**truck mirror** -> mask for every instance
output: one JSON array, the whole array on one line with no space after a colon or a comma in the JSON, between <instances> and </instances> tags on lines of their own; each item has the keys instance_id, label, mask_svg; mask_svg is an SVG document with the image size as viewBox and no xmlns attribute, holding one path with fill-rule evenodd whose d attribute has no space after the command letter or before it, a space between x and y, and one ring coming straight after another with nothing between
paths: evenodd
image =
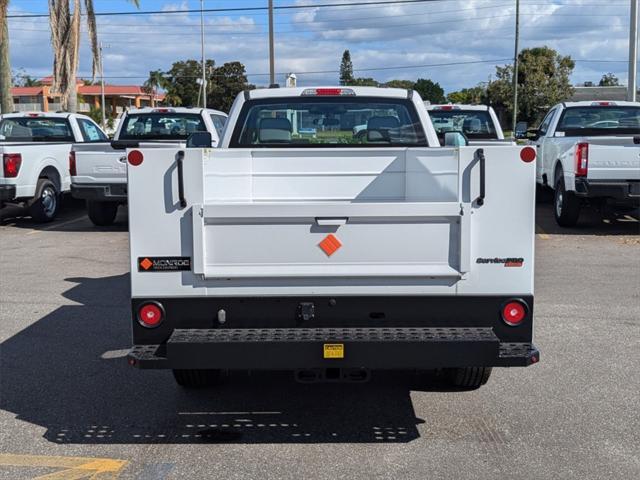
<instances>
[{"instance_id":1,"label":"truck mirror","mask_svg":"<svg viewBox=\"0 0 640 480\"><path fill-rule=\"evenodd\" d=\"M449 131L445 132L444 139L444 146L448 147L467 146L468 144L468 140L464 133L460 131Z\"/></svg>"},{"instance_id":2,"label":"truck mirror","mask_svg":"<svg viewBox=\"0 0 640 480\"><path fill-rule=\"evenodd\" d=\"M528 126L527 122L518 122L516 125L514 133L514 137L517 139L523 139L527 138Z\"/></svg>"},{"instance_id":3,"label":"truck mirror","mask_svg":"<svg viewBox=\"0 0 640 480\"><path fill-rule=\"evenodd\" d=\"M210 148L212 145L212 136L210 132L206 132L195 132L189 135L187 139L187 148Z\"/></svg>"}]
</instances>

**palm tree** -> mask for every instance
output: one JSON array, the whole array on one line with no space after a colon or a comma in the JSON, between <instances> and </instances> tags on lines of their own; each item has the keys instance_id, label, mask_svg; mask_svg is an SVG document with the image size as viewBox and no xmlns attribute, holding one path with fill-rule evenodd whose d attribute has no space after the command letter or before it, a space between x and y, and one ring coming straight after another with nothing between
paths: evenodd
<instances>
[{"instance_id":1,"label":"palm tree","mask_svg":"<svg viewBox=\"0 0 640 480\"><path fill-rule=\"evenodd\" d=\"M9 51L9 43L7 13L9 0L0 0L0 112L7 113L13 111L13 99L11 93L11 88L12 84Z\"/></svg>"},{"instance_id":2,"label":"palm tree","mask_svg":"<svg viewBox=\"0 0 640 480\"><path fill-rule=\"evenodd\" d=\"M144 90L152 95L151 100L151 106L154 107L157 90L159 88L165 88L167 84L167 80L161 70L155 70L149 72L149 78L145 82L143 86Z\"/></svg>"},{"instance_id":3,"label":"palm tree","mask_svg":"<svg viewBox=\"0 0 640 480\"><path fill-rule=\"evenodd\" d=\"M77 111L77 88L76 81L79 58L79 47L81 20L81 0L49 0L49 16L51 31L51 41L54 55L53 74L53 90L59 92L62 96L62 109L72 112ZM87 26L92 54L92 72L94 79L100 68L100 56L96 18L93 4L93 0L83 0L86 12ZM139 7L139 0L128 0L138 7ZM73 5L73 12L71 12L70 5L71 1Z\"/></svg>"}]
</instances>

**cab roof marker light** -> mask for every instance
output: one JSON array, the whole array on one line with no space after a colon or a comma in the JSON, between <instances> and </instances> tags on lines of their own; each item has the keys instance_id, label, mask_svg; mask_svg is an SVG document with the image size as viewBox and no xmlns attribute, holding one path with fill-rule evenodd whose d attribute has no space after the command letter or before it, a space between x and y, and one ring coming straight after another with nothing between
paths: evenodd
<instances>
[{"instance_id":1,"label":"cab roof marker light","mask_svg":"<svg viewBox=\"0 0 640 480\"><path fill-rule=\"evenodd\" d=\"M442 105L444 106L440 106L433 108L436 110L442 110L446 111L455 110L459 110L460 108L459 106L447 105Z\"/></svg>"},{"instance_id":2,"label":"cab roof marker light","mask_svg":"<svg viewBox=\"0 0 640 480\"><path fill-rule=\"evenodd\" d=\"M154 113L171 113L175 111L174 109L166 108L158 108L153 110Z\"/></svg>"},{"instance_id":3,"label":"cab roof marker light","mask_svg":"<svg viewBox=\"0 0 640 480\"><path fill-rule=\"evenodd\" d=\"M356 94L354 90L347 88L310 88L303 90L301 96L355 96Z\"/></svg>"},{"instance_id":4,"label":"cab roof marker light","mask_svg":"<svg viewBox=\"0 0 640 480\"><path fill-rule=\"evenodd\" d=\"M593 106L616 106L616 104L615 102L605 101L598 101L590 103Z\"/></svg>"}]
</instances>

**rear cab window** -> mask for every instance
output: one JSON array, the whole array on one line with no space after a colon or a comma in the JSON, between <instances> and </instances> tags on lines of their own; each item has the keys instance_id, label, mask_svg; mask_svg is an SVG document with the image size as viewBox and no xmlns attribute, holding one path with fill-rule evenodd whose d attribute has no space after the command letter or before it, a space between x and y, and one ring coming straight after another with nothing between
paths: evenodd
<instances>
[{"instance_id":1,"label":"rear cab window","mask_svg":"<svg viewBox=\"0 0 640 480\"><path fill-rule=\"evenodd\" d=\"M640 134L640 107L630 106L593 106L567 107L560 118L555 132L565 136L596 136Z\"/></svg>"},{"instance_id":2,"label":"rear cab window","mask_svg":"<svg viewBox=\"0 0 640 480\"><path fill-rule=\"evenodd\" d=\"M66 118L58 117L34 116L16 117L3 118L0 124L0 141L17 142L74 142L75 139L69 123Z\"/></svg>"},{"instance_id":3,"label":"rear cab window","mask_svg":"<svg viewBox=\"0 0 640 480\"><path fill-rule=\"evenodd\" d=\"M358 147L383 147L400 146L405 147L428 146L424 130L413 103L407 99L393 98L342 96L301 96L296 97L273 98L249 100L244 103L230 141L230 146L235 148L258 147L296 148L313 147L329 148Z\"/></svg>"},{"instance_id":4,"label":"rear cab window","mask_svg":"<svg viewBox=\"0 0 640 480\"><path fill-rule=\"evenodd\" d=\"M462 132L470 140L480 139L485 140L498 140L498 135L491 117L488 111L484 110L468 110L452 108L453 109L435 109L428 112L440 141L442 143L446 132L455 131Z\"/></svg>"},{"instance_id":5,"label":"rear cab window","mask_svg":"<svg viewBox=\"0 0 640 480\"><path fill-rule=\"evenodd\" d=\"M136 113L128 115L125 119L118 138L121 140L142 140L146 139L163 140L186 140L191 133L198 132L207 131L205 123L201 115L196 113L174 113L176 112L162 113L154 112L152 113Z\"/></svg>"}]
</instances>

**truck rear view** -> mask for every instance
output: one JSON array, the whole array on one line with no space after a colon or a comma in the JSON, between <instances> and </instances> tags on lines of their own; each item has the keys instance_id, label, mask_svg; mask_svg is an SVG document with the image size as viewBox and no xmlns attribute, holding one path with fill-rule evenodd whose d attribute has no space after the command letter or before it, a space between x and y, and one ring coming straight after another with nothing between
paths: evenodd
<instances>
[{"instance_id":1,"label":"truck rear view","mask_svg":"<svg viewBox=\"0 0 640 480\"><path fill-rule=\"evenodd\" d=\"M171 368L179 384L197 387L215 382L221 370L292 369L300 381L367 380L374 369L441 369L455 385L474 389L486 382L493 366L528 366L540 357L532 342L535 151L530 147L504 146L441 148L419 95L405 90L362 88L263 89L240 95L232 109L220 148L128 150L133 339L129 363L140 368ZM366 125L366 135L353 133L355 125Z\"/></svg>"}]
</instances>

